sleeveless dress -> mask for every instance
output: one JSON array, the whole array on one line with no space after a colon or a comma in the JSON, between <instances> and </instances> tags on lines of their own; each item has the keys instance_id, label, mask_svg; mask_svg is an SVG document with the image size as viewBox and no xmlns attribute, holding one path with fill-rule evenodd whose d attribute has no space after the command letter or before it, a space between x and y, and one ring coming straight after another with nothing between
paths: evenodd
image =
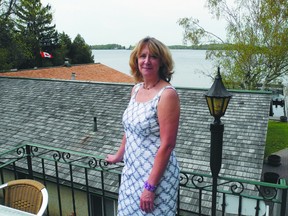
<instances>
[{"instance_id":1,"label":"sleeveless dress","mask_svg":"<svg viewBox=\"0 0 288 216\"><path fill-rule=\"evenodd\" d=\"M122 171L121 184L119 189L118 208L118 216L140 216L144 215L149 216L174 216L176 213L178 188L179 186L179 169L177 159L173 150L165 171L159 183L155 192L154 211L150 213L146 213L140 209L140 197L144 189L144 183L148 178L153 165L155 156L160 146L160 131L157 114L157 110L158 102L163 91L168 88L172 88L176 91L172 86L167 86L161 89L157 95L151 100L147 102L137 102L135 98L143 82L135 86L135 90L123 115L123 124L126 136L126 140L125 151L123 160L125 165Z\"/></svg>"}]
</instances>

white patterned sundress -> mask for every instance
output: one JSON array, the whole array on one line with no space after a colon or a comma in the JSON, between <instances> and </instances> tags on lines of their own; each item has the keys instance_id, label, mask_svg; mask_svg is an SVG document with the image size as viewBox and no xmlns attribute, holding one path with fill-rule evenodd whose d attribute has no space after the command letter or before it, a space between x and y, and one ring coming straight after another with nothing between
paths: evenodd
<instances>
[{"instance_id":1,"label":"white patterned sundress","mask_svg":"<svg viewBox=\"0 0 288 216\"><path fill-rule=\"evenodd\" d=\"M124 157L124 161L125 165L122 172L121 183L119 191L118 206L118 216L139 216L143 215L152 216L174 216L176 212L177 202L177 198L179 183L179 169L174 150L172 153L166 169L159 183L155 192L154 211L150 213L146 213L140 209L140 197L144 189L144 183L148 178L153 165L155 156L160 145L160 132L157 114L157 105L163 91L168 88L171 88L175 90L172 86L167 86L160 90L158 94L151 100L147 102L137 102L135 98L142 84L142 83L136 85L134 93L132 96L128 106L123 115L123 124L126 136L126 141Z\"/></svg>"}]
</instances>

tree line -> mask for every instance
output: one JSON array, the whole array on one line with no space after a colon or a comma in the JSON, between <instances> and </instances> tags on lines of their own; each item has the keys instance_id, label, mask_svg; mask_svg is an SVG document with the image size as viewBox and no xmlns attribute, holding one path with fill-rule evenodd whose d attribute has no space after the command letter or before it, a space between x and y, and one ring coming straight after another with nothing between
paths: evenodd
<instances>
[{"instance_id":1,"label":"tree line","mask_svg":"<svg viewBox=\"0 0 288 216\"><path fill-rule=\"evenodd\" d=\"M126 47L118 44L105 44L103 45L92 45L91 44L90 49L102 50L115 49L126 49Z\"/></svg>"},{"instance_id":2,"label":"tree line","mask_svg":"<svg viewBox=\"0 0 288 216\"><path fill-rule=\"evenodd\" d=\"M40 0L0 0L0 70L7 70L16 68L21 69L39 67L56 66L63 65L65 60L69 59L71 64L93 63L94 59L92 52L79 33L72 42L71 38L64 32L60 33L56 31L56 25L52 24L53 18L50 5L43 6ZM41 55L42 52L48 55Z\"/></svg>"},{"instance_id":3,"label":"tree line","mask_svg":"<svg viewBox=\"0 0 288 216\"><path fill-rule=\"evenodd\" d=\"M222 44L203 44L199 45L189 45L191 46L183 45L168 45L169 49L184 49L203 50L221 50L226 48L226 46ZM90 49L95 50L104 50L125 49L131 50L135 47L131 45L127 48L124 46L117 44L105 44L103 45L89 45Z\"/></svg>"}]
</instances>

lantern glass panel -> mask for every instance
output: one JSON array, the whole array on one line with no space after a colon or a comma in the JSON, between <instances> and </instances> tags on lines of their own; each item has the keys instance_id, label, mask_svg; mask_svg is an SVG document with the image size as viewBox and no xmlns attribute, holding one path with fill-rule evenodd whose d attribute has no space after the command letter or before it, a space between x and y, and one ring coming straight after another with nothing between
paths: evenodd
<instances>
[{"instance_id":1,"label":"lantern glass panel","mask_svg":"<svg viewBox=\"0 0 288 216\"><path fill-rule=\"evenodd\" d=\"M222 116L223 112L223 102L224 98L213 98L213 103L214 115L217 116Z\"/></svg>"},{"instance_id":2,"label":"lantern glass panel","mask_svg":"<svg viewBox=\"0 0 288 216\"><path fill-rule=\"evenodd\" d=\"M228 98L224 98L223 103L222 111L222 115L224 115L228 106L228 105L230 98L229 96Z\"/></svg>"},{"instance_id":3,"label":"lantern glass panel","mask_svg":"<svg viewBox=\"0 0 288 216\"><path fill-rule=\"evenodd\" d=\"M211 97L207 97L206 95L206 99L210 113L212 116L216 116L220 117L224 115L226 111L230 98L225 98Z\"/></svg>"},{"instance_id":4,"label":"lantern glass panel","mask_svg":"<svg viewBox=\"0 0 288 216\"><path fill-rule=\"evenodd\" d=\"M213 116L214 114L213 105L212 98L211 97L207 97L206 95L206 101L211 115Z\"/></svg>"}]
</instances>

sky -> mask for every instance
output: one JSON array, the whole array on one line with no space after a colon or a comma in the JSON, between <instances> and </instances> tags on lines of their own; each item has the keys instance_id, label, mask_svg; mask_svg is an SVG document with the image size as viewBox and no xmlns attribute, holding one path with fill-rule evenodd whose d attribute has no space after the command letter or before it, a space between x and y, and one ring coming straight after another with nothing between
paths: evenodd
<instances>
[{"instance_id":1,"label":"sky","mask_svg":"<svg viewBox=\"0 0 288 216\"><path fill-rule=\"evenodd\" d=\"M72 41L79 33L88 45L99 45L116 43L117 44L128 47L131 45L135 45L138 41L147 36L155 37L167 45L183 45L183 28L176 22L181 18L189 17L197 18L205 29L223 38L225 37L225 22L214 19L205 6L207 0L145 0L143 1L135 0L47 0L41 0L43 6L50 4L52 8L53 18L53 23L56 24L56 28L60 33L64 32L70 36Z\"/></svg>"}]
</instances>

